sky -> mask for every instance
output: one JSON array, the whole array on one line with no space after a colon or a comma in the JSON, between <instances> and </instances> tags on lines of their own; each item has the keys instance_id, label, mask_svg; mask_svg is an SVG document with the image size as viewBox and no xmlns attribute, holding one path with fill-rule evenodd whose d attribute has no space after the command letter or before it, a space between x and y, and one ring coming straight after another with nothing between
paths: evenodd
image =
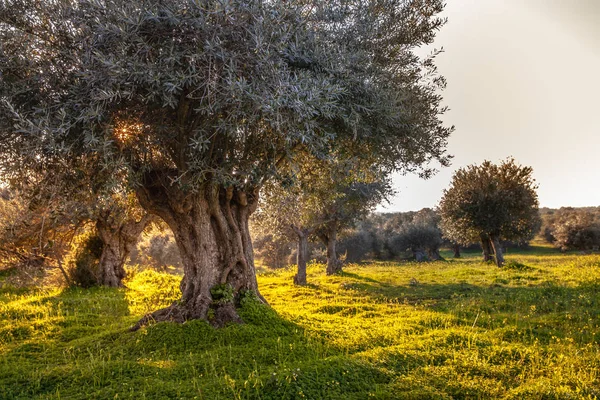
<instances>
[{"instance_id":1,"label":"sky","mask_svg":"<svg viewBox=\"0 0 600 400\"><path fill-rule=\"evenodd\" d=\"M398 193L387 205L377 210L387 212L416 210L437 205L454 172L458 168L488 160L497 163L512 155L520 164L532 166L537 184L540 206L556 208L563 206L600 206L600 0L448 0L445 12L448 22L439 33L433 47L445 49L437 59L438 71L447 78L448 85L443 94L444 104L451 109L442 117L446 124L456 126L448 144L448 152L454 156L451 167L440 169L437 175L427 181L413 175L394 176L394 185Z\"/></svg>"}]
</instances>

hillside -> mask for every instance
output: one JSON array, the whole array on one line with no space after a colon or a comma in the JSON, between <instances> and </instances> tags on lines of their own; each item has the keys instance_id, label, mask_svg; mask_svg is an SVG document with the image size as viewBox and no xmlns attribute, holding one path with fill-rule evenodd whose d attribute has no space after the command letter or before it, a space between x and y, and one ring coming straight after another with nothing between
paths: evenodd
<instances>
[{"instance_id":1,"label":"hillside","mask_svg":"<svg viewBox=\"0 0 600 400\"><path fill-rule=\"evenodd\" d=\"M128 289L22 289L5 286L0 291L0 399L169 399L434 399L469 398L538 399L595 398L600 395L600 326L600 256L565 255L538 248L531 252L508 255L508 266L501 269L480 262L475 253L459 261L451 260L422 264L377 263L348 266L344 275L327 277L321 264L310 266L308 287L294 287L291 283L294 270L262 271L258 278L262 294L269 300L272 310L246 298L242 316L248 324L216 330L200 320L180 325L161 323L132 334L127 329L146 312L165 305L178 298L179 277L148 271L138 273L127 282Z\"/></svg>"}]
</instances>

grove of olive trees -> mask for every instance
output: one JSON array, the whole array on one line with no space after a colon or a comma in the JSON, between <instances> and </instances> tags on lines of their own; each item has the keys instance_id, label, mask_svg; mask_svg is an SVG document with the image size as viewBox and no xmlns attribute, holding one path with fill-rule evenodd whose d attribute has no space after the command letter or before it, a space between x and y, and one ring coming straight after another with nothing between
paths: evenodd
<instances>
[{"instance_id":1,"label":"grove of olive trees","mask_svg":"<svg viewBox=\"0 0 600 400\"><path fill-rule=\"evenodd\" d=\"M134 191L146 212L159 216L173 231L184 269L181 300L141 320L137 328L150 321L204 319L209 315L214 326L240 320L235 308L241 295L258 292L248 220L258 205L260 189L299 151L322 158L337 153L358 157L367 154L385 171L418 171L427 176L431 159L447 166L446 141L452 129L442 125L439 89L444 87L446 81L436 73L433 58L416 56L414 48L431 42L445 20L437 16L443 9L443 1L417 2L391 0L374 7L367 1L241 2L161 0L62 1L4 0L0 9L0 170L15 180L35 169L66 171L74 163L92 166L101 185L110 185L113 177Z\"/></svg>"}]
</instances>

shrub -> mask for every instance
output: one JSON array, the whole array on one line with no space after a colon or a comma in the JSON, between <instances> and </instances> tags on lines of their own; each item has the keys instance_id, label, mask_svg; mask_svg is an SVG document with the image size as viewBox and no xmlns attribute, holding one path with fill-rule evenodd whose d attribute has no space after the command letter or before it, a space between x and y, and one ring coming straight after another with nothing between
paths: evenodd
<instances>
[{"instance_id":1,"label":"shrub","mask_svg":"<svg viewBox=\"0 0 600 400\"><path fill-rule=\"evenodd\" d=\"M85 288L89 288L98 284L99 280L98 274L99 274L98 268L103 246L102 240L94 233L90 231L82 234L75 238L71 252L66 256L66 265L69 276L73 284Z\"/></svg>"},{"instance_id":2,"label":"shrub","mask_svg":"<svg viewBox=\"0 0 600 400\"><path fill-rule=\"evenodd\" d=\"M551 235L554 239L554 245L564 251L569 250L597 250L600 245L600 224L594 220L594 216L592 212L584 209L562 208L555 213L554 221L551 227Z\"/></svg>"}]
</instances>

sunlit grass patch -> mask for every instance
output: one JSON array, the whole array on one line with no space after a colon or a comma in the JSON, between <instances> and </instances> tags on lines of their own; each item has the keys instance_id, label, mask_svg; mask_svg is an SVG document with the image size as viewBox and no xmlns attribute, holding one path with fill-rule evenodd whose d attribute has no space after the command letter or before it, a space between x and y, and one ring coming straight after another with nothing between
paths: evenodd
<instances>
[{"instance_id":1,"label":"sunlit grass patch","mask_svg":"<svg viewBox=\"0 0 600 400\"><path fill-rule=\"evenodd\" d=\"M588 399L600 396L600 298L600 257L594 256L565 255L554 252L508 254L509 268L500 268L480 262L477 255L431 263L374 263L347 266L343 274L325 277L323 265L311 264L308 270L309 286L293 286L294 268L259 273L260 292L269 300L270 308L248 300L240 312L246 323L217 330L201 320L183 324L159 323L134 333L127 330L144 313L166 306L179 299L179 277L144 270L126 280L127 289L0 289L0 398L48 399L129 398L270 399L332 399L573 398Z\"/></svg>"}]
</instances>

